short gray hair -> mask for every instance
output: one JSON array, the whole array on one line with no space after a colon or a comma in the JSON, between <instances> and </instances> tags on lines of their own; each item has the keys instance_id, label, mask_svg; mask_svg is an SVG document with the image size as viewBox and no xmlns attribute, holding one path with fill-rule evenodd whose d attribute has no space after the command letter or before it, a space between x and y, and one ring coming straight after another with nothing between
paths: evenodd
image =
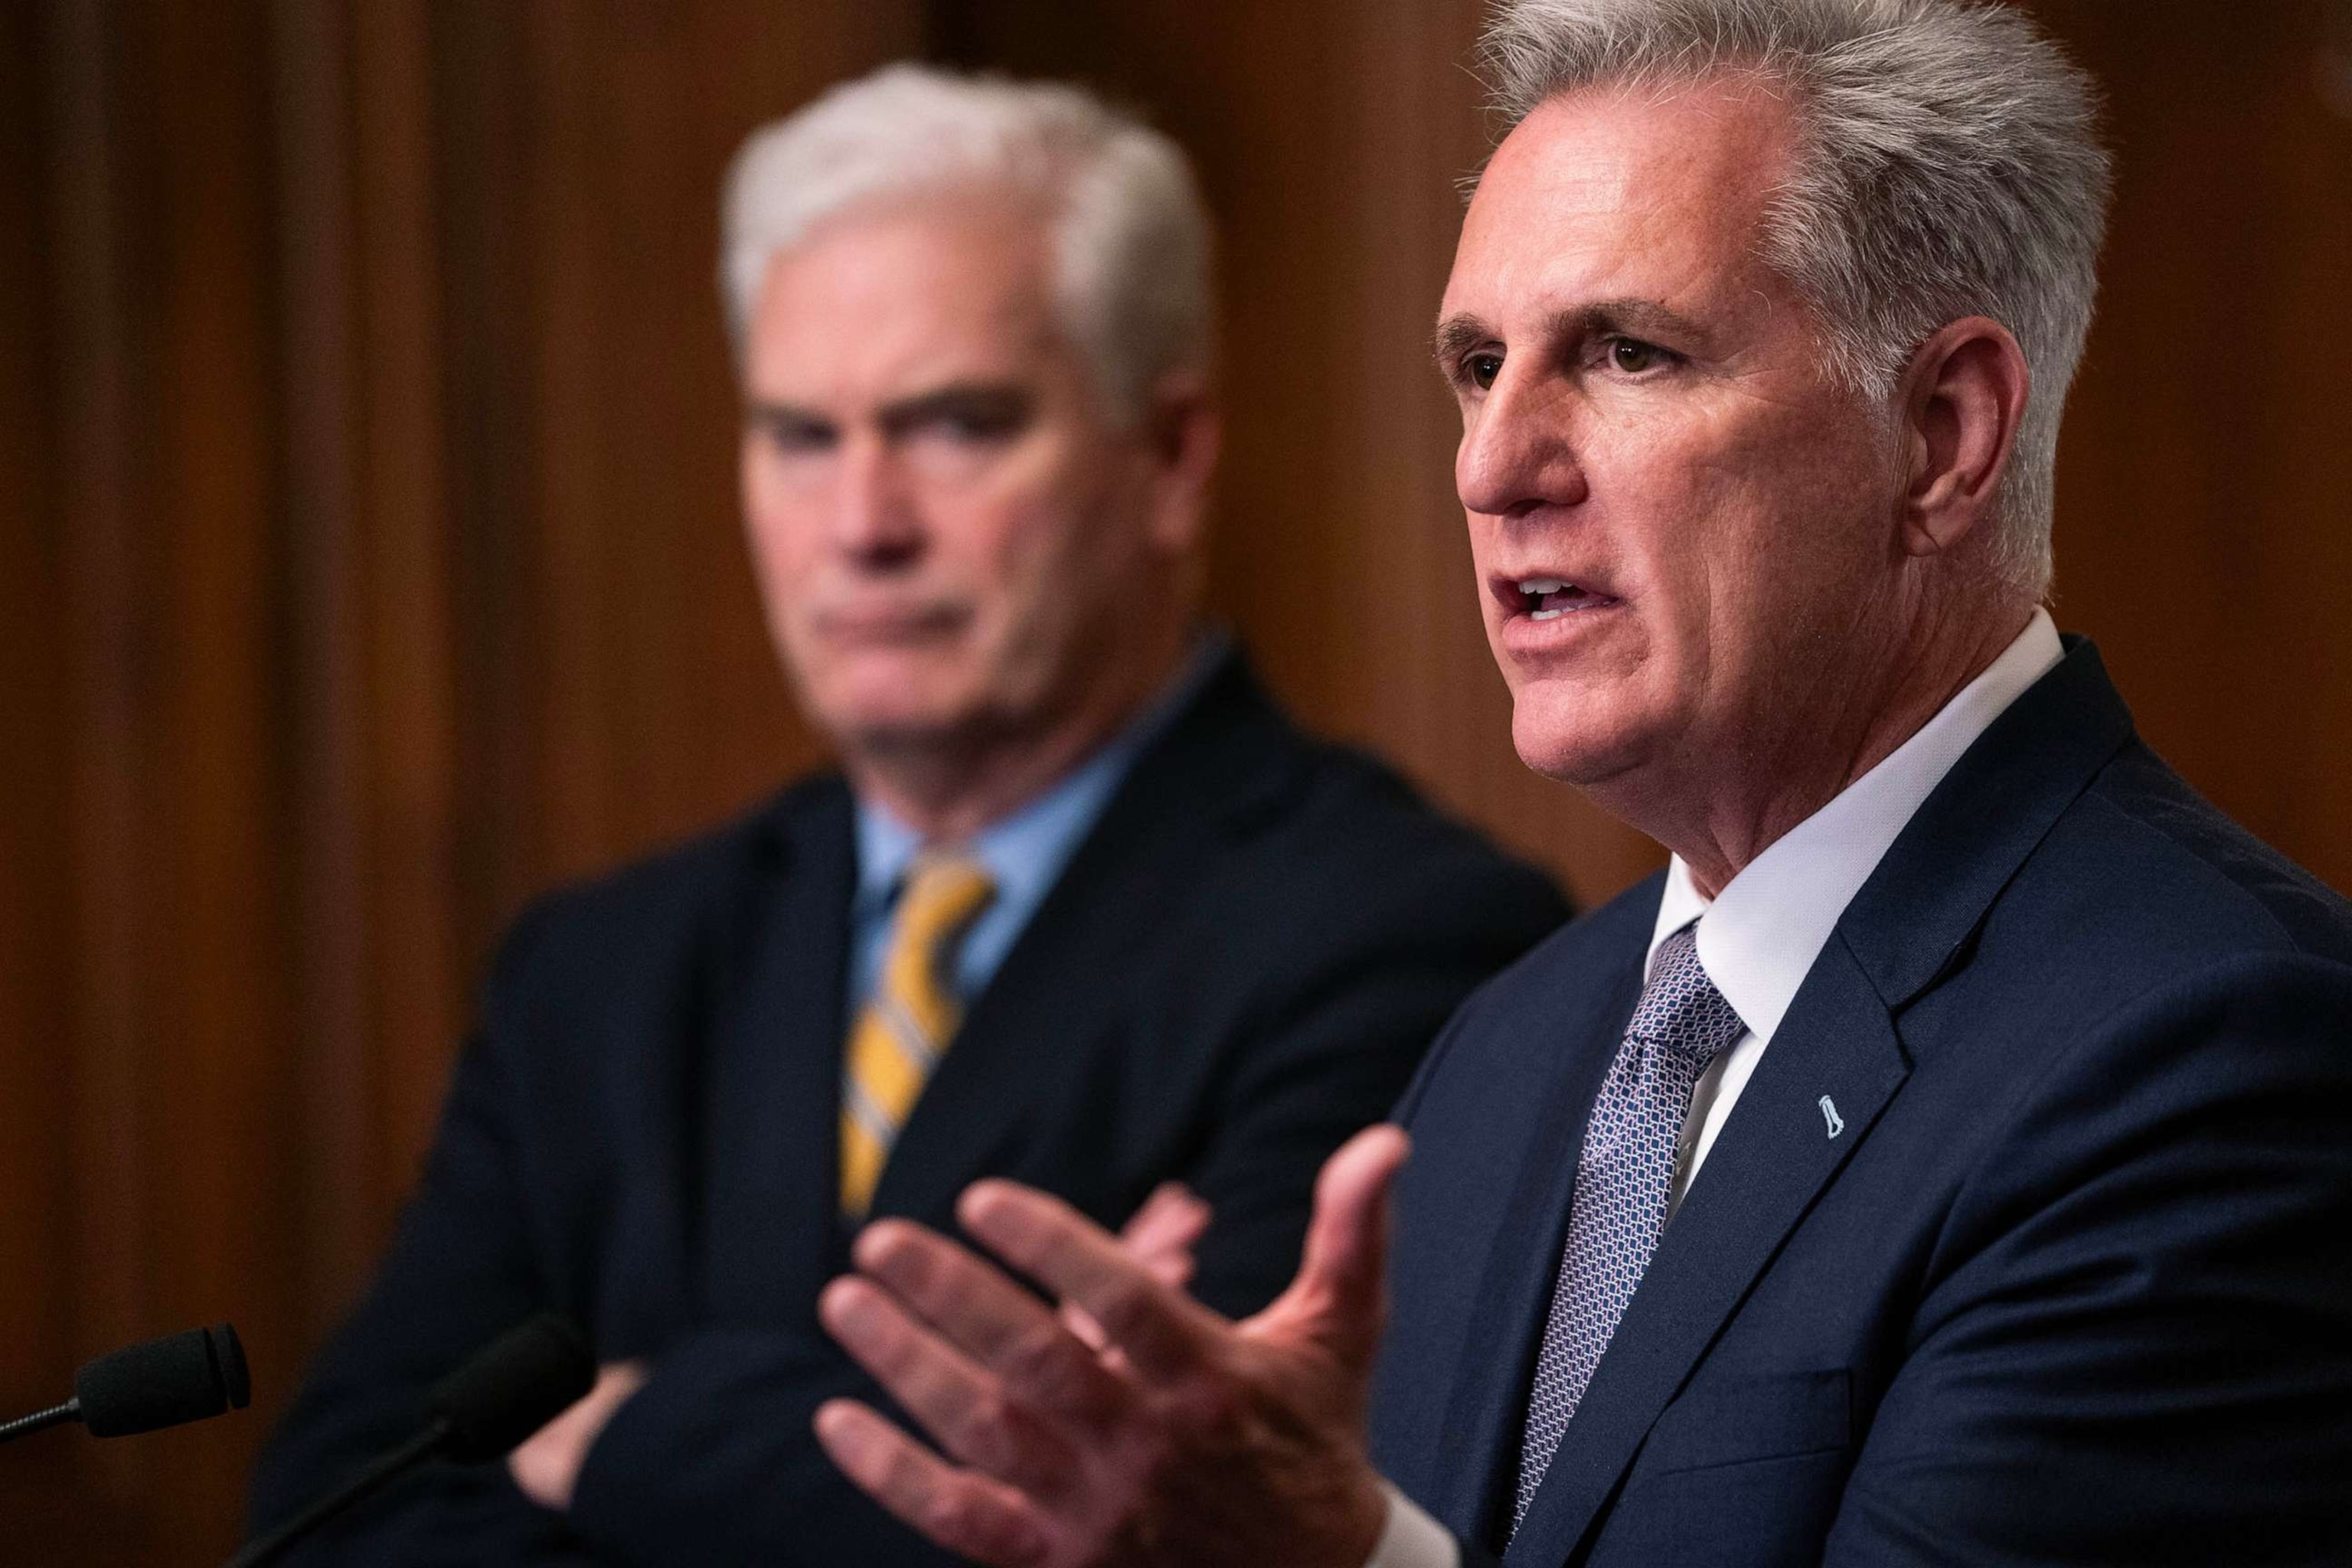
<instances>
[{"instance_id":1,"label":"short gray hair","mask_svg":"<svg viewBox=\"0 0 2352 1568\"><path fill-rule=\"evenodd\" d=\"M1764 240L1766 259L1803 294L1821 317L1831 369L1855 392L1884 397L1921 342L1945 323L1976 313L2000 321L2017 337L2035 381L1998 512L1993 554L2003 578L2039 595L2049 586L2058 427L2093 317L2111 175L2097 133L2096 89L2028 18L2009 7L1955 0L1499 0L1481 45L1481 63L1497 108L1513 125L1550 97L1590 88L1655 89L1725 74L1753 74L1789 96L1801 138L1798 167L1774 201Z\"/></svg>"},{"instance_id":2,"label":"short gray hair","mask_svg":"<svg viewBox=\"0 0 2352 1568\"><path fill-rule=\"evenodd\" d=\"M720 282L739 362L770 259L803 241L819 224L848 212L967 184L999 185L1041 203L1054 226L1054 292L1065 328L1090 363L1106 408L1123 420L1141 415L1155 382L1172 370L1208 368L1214 333L1211 223L1185 153L1168 137L1075 87L970 77L903 62L834 88L803 109L752 133L736 155L724 191Z\"/></svg>"}]
</instances>

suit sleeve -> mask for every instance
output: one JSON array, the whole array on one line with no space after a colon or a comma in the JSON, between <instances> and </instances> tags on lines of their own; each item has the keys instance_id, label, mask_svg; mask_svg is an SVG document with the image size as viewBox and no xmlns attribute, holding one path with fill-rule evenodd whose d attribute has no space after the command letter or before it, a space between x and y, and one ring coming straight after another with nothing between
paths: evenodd
<instances>
[{"instance_id":1,"label":"suit sleeve","mask_svg":"<svg viewBox=\"0 0 2352 1568\"><path fill-rule=\"evenodd\" d=\"M1859 1456L1825 1554L1830 1568L1940 1564L2315 1564L2352 1560L2352 970L2306 958L2264 955L2182 982L2066 1052L1965 1191L1930 1268L1923 1307Z\"/></svg>"},{"instance_id":2,"label":"suit sleeve","mask_svg":"<svg viewBox=\"0 0 2352 1568\"><path fill-rule=\"evenodd\" d=\"M1360 896L1335 897L1297 921L1318 934L1311 960L1265 970L1284 977L1282 992L1265 999L1262 1025L1249 1033L1226 1079L1218 1126L1184 1177L1218 1216L1199 1248L1192 1294L1229 1317L1255 1312L1280 1293L1296 1273L1320 1165L1349 1135L1388 1116L1449 1016L1476 987L1567 919L1567 908L1542 878L1484 856L1428 857L1410 868L1389 860L1390 879Z\"/></svg>"},{"instance_id":3,"label":"suit sleeve","mask_svg":"<svg viewBox=\"0 0 2352 1568\"><path fill-rule=\"evenodd\" d=\"M928 1543L873 1503L837 1470L815 1443L811 1424L816 1408L834 1396L856 1397L913 1426L869 1378L833 1344L772 1331L711 1329L690 1333L664 1350L646 1385L622 1406L591 1449L578 1479L570 1522L605 1562L633 1563L765 1564L774 1568L821 1568L852 1563L881 1568L948 1568L963 1561Z\"/></svg>"},{"instance_id":4,"label":"suit sleeve","mask_svg":"<svg viewBox=\"0 0 2352 1568\"><path fill-rule=\"evenodd\" d=\"M515 1171L509 1088L487 1038L477 1038L462 1057L420 1185L404 1211L392 1247L370 1291L323 1352L256 1468L250 1519L256 1534L273 1527L417 1430L425 1391L491 1338L551 1302L534 1259ZM432 1465L335 1521L290 1561L407 1568L483 1563L566 1564L590 1562L557 1517L536 1508L511 1485L503 1465L461 1468ZM500 971L527 942L528 919L508 942Z\"/></svg>"}]
</instances>

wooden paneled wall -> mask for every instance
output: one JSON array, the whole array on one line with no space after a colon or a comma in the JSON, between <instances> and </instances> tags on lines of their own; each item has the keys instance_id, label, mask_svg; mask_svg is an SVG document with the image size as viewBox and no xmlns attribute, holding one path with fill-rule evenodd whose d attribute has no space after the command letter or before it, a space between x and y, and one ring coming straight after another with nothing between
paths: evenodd
<instances>
[{"instance_id":1,"label":"wooden paneled wall","mask_svg":"<svg viewBox=\"0 0 2352 1568\"><path fill-rule=\"evenodd\" d=\"M429 1131L485 948L524 897L738 807L817 752L785 705L738 545L731 491L733 406L714 292L715 183L744 132L839 78L923 47L915 5L717 0L426 5L422 0L45 0L0 11L0 483L9 530L0 572L0 826L9 860L0 889L0 1407L53 1404L79 1360L113 1343L225 1317L239 1325L257 1369L257 1410L228 1421L110 1445L52 1432L0 1454L0 1560L217 1563L233 1540L250 1450L380 1247Z\"/></svg>"},{"instance_id":2,"label":"wooden paneled wall","mask_svg":"<svg viewBox=\"0 0 2352 1568\"><path fill-rule=\"evenodd\" d=\"M232 1317L254 1351L259 1407L229 1422L108 1445L53 1432L0 1455L0 1557L201 1564L226 1554L251 1446L378 1247L424 1142L487 945L525 897L733 811L819 754L774 673L736 533L731 391L712 285L715 183L742 132L842 76L904 53L1087 79L1142 105L1195 150L1223 226L1230 458L1222 490L1213 597L1307 718L1393 753L1437 795L1601 898L1654 863L1654 848L1517 764L1482 637L1449 473L1454 420L1423 350L1459 216L1454 186L1487 144L1465 58L1479 0L35 0L0 8L0 1415L53 1402L83 1356L129 1338ZM2109 85L2123 179L2104 313L2069 429L2062 486L2060 620L2098 637L2157 745L2248 824L2341 886L2352 886L2352 23L2333 0L2217 7L2202 0L2042 0L2037 7Z\"/></svg>"},{"instance_id":3,"label":"wooden paneled wall","mask_svg":"<svg viewBox=\"0 0 2352 1568\"><path fill-rule=\"evenodd\" d=\"M2226 810L2341 889L2352 891L2352 5L2343 0L2281 0L2259 5L2043 0L2039 7L2105 82L2119 165L2101 313L2062 443L2056 614L2063 626L2095 636L2151 742Z\"/></svg>"}]
</instances>

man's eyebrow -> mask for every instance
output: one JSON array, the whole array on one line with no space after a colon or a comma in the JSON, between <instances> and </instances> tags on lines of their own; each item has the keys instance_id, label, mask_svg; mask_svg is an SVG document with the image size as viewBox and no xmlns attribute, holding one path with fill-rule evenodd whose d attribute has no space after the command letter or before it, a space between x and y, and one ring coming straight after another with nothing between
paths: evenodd
<instances>
[{"instance_id":1,"label":"man's eyebrow","mask_svg":"<svg viewBox=\"0 0 2352 1568\"><path fill-rule=\"evenodd\" d=\"M887 403L877 411L877 419L886 430L902 430L944 416L1015 418L1026 414L1034 401L1031 388L1018 382L972 380L953 382Z\"/></svg>"},{"instance_id":2,"label":"man's eyebrow","mask_svg":"<svg viewBox=\"0 0 2352 1568\"><path fill-rule=\"evenodd\" d=\"M1697 321L1654 300L1635 297L1592 302L1556 313L1549 324L1554 338L1582 338L1620 332L1638 335L1652 333L1702 341L1709 335Z\"/></svg>"},{"instance_id":3,"label":"man's eyebrow","mask_svg":"<svg viewBox=\"0 0 2352 1568\"><path fill-rule=\"evenodd\" d=\"M1035 401L1032 389L1018 382L967 381L950 383L891 401L875 411L874 418L886 433L903 433L944 416L1015 426L1027 416ZM746 423L770 429L814 433L834 431L839 422L829 413L773 398L752 395L743 405Z\"/></svg>"},{"instance_id":4,"label":"man's eyebrow","mask_svg":"<svg viewBox=\"0 0 2352 1568\"><path fill-rule=\"evenodd\" d=\"M1555 312L1547 321L1547 341L1577 341L1617 333L1639 336L1653 334L1704 343L1711 335L1696 321L1654 300L1631 297L1581 304ZM1498 342L1503 335L1480 317L1464 312L1441 321L1433 333L1433 350L1440 368L1448 370L1459 358L1482 343Z\"/></svg>"},{"instance_id":5,"label":"man's eyebrow","mask_svg":"<svg viewBox=\"0 0 2352 1568\"><path fill-rule=\"evenodd\" d=\"M1499 334L1481 318L1466 313L1445 318L1435 329L1433 341L1433 354L1440 369L1450 373L1456 361L1477 345L1495 341Z\"/></svg>"},{"instance_id":6,"label":"man's eyebrow","mask_svg":"<svg viewBox=\"0 0 2352 1568\"><path fill-rule=\"evenodd\" d=\"M793 443L830 440L838 434L836 420L824 412L776 398L751 395L745 399L742 417L745 427L766 434L773 439Z\"/></svg>"}]
</instances>

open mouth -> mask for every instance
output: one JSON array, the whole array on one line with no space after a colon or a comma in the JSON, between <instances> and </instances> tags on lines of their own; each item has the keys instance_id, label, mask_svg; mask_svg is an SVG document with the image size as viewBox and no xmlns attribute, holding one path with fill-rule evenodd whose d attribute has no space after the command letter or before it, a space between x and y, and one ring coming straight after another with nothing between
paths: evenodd
<instances>
[{"instance_id":1,"label":"open mouth","mask_svg":"<svg viewBox=\"0 0 2352 1568\"><path fill-rule=\"evenodd\" d=\"M1534 622L1546 622L1580 612L1607 607L1620 602L1614 597L1555 576L1523 579L1512 585L1519 599L1518 610Z\"/></svg>"}]
</instances>

